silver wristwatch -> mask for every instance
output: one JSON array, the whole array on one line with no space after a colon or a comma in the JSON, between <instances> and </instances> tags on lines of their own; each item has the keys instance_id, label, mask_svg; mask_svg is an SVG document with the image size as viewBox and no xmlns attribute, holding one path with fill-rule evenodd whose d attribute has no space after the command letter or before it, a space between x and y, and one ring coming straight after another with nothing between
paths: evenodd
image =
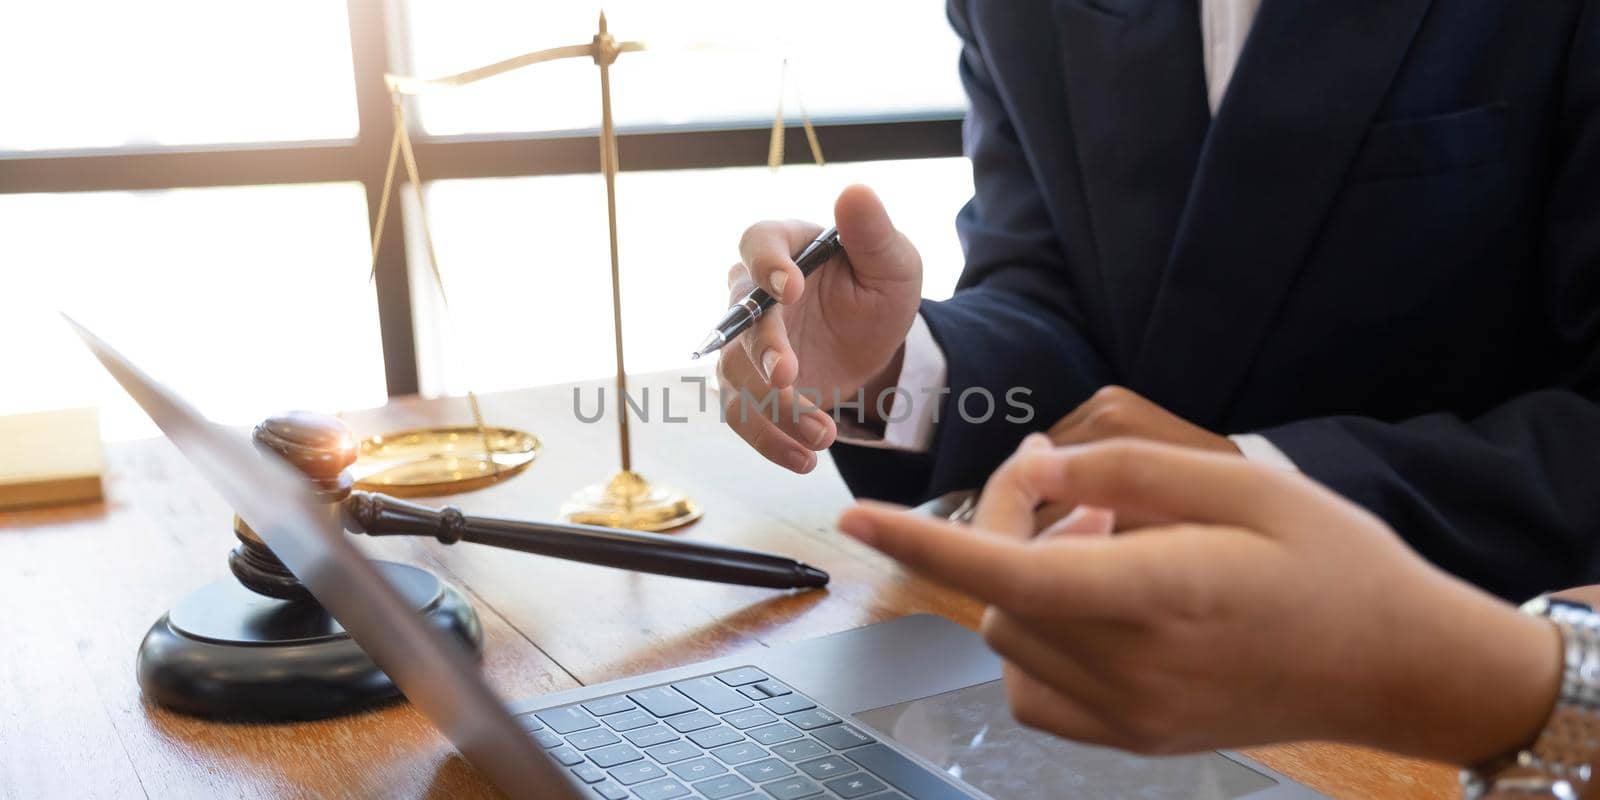
<instances>
[{"instance_id":1,"label":"silver wristwatch","mask_svg":"<svg viewBox=\"0 0 1600 800\"><path fill-rule=\"evenodd\" d=\"M1600 754L1600 614L1586 605L1542 595L1522 605L1522 612L1548 619L1559 629L1563 644L1563 668L1560 692L1548 721L1531 746L1494 763L1463 771L1460 777L1467 800L1508 800L1512 798L1558 798L1576 800L1583 795L1590 782L1596 756Z\"/></svg>"}]
</instances>

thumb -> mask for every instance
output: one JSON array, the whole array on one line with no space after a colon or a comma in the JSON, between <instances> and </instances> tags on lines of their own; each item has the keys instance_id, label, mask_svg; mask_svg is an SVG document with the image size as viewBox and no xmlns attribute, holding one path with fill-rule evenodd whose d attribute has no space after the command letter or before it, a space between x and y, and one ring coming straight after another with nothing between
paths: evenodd
<instances>
[{"instance_id":1,"label":"thumb","mask_svg":"<svg viewBox=\"0 0 1600 800\"><path fill-rule=\"evenodd\" d=\"M897 282L912 280L921 281L921 257L909 240L895 228L878 196L867 186L856 184L843 189L835 204L835 221L842 247L848 255L853 271L860 282L889 281Z\"/></svg>"}]
</instances>

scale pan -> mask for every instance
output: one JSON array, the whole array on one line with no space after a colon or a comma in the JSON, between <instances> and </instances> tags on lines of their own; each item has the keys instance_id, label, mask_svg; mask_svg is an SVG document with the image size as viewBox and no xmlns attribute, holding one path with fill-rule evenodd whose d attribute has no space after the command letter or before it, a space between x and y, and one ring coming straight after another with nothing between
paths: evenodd
<instances>
[{"instance_id":1,"label":"scale pan","mask_svg":"<svg viewBox=\"0 0 1600 800\"><path fill-rule=\"evenodd\" d=\"M490 427L482 429L469 425L410 429L368 437L359 443L357 460L351 468L357 488L403 497L428 497L461 493L484 488L519 474L536 459L543 444L534 434L507 428ZM486 437L489 451L483 451Z\"/></svg>"}]
</instances>

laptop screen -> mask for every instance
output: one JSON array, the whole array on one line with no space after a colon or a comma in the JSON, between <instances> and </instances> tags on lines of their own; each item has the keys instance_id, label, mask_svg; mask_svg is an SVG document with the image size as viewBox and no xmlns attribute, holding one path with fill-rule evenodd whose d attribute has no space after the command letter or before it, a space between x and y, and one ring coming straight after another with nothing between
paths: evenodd
<instances>
[{"instance_id":1,"label":"laptop screen","mask_svg":"<svg viewBox=\"0 0 1600 800\"><path fill-rule=\"evenodd\" d=\"M438 631L429 628L346 537L338 506L315 501L306 478L276 456L258 453L241 434L208 421L180 397L161 386L92 333L68 320L99 360L212 487L228 502L418 709L424 713L466 757L508 795L562 800L579 796L559 768L527 737L481 678L467 655Z\"/></svg>"}]
</instances>

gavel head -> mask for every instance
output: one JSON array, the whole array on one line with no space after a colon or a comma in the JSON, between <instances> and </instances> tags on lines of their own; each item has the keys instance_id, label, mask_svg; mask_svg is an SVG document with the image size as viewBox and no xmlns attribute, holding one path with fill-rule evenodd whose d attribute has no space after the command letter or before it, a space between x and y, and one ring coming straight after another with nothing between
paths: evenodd
<instances>
[{"instance_id":1,"label":"gavel head","mask_svg":"<svg viewBox=\"0 0 1600 800\"><path fill-rule=\"evenodd\" d=\"M319 499L336 506L349 496L354 482L346 469L357 459L353 433L343 421L334 416L306 411L293 411L268 418L253 429L253 439L257 446L278 455L307 476L310 487ZM310 599L309 592L244 521L234 516L234 532L240 543L229 554L229 568L242 584L258 594L286 600Z\"/></svg>"}]
</instances>

